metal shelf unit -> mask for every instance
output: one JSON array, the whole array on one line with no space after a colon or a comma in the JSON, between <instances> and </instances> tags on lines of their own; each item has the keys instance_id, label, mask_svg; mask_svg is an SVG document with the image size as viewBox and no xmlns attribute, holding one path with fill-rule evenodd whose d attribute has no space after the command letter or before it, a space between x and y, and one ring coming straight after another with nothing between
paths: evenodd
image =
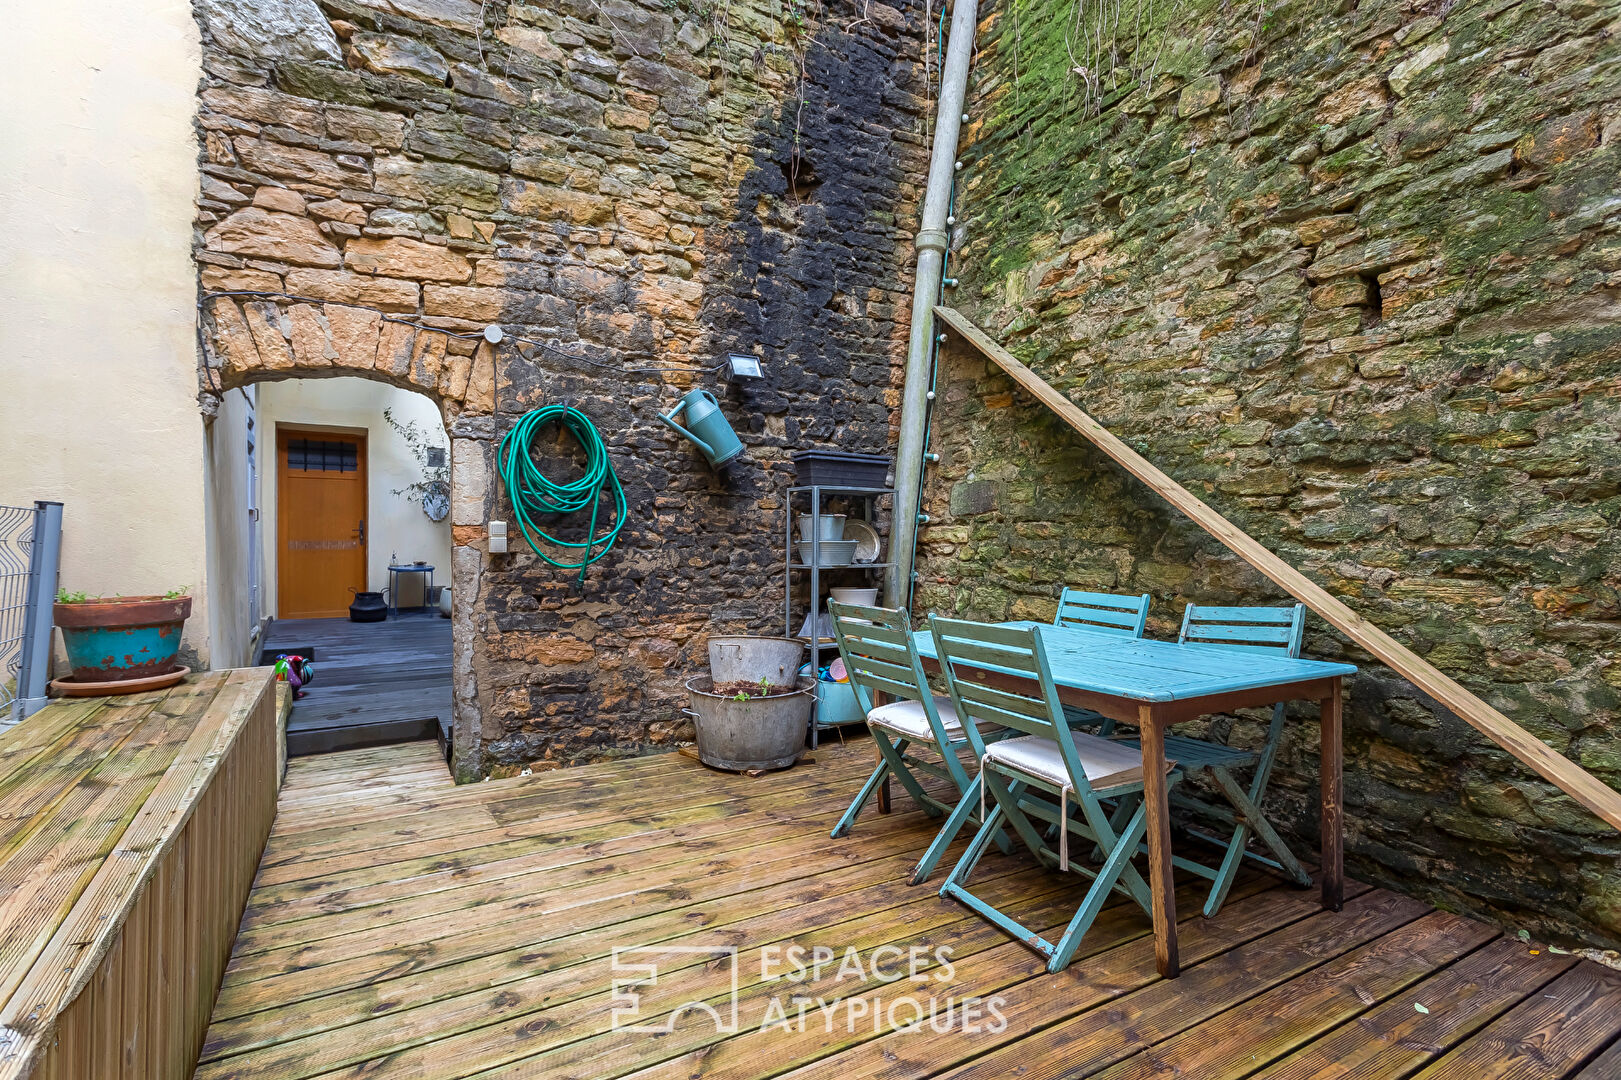
<instances>
[{"instance_id":1,"label":"metal shelf unit","mask_svg":"<svg viewBox=\"0 0 1621 1080\"><path fill-rule=\"evenodd\" d=\"M831 638L815 640L823 604L821 596L821 577L826 572L865 572L882 571L890 565L887 560L873 563L854 563L843 566L820 566L820 520L825 499L835 497L855 498L860 500L863 510L862 519L876 530L876 502L880 497L894 494L893 489L824 486L818 484L788 487L784 504L785 526L785 563L784 636L807 642L813 668L819 668L824 651L836 650L836 642ZM793 620L794 612L793 595L796 573L809 573L812 636L799 635ZM795 562L796 546L794 528L799 504L808 498L811 521L812 564ZM813 750L818 744L820 731L839 726L820 722L820 695L811 716L809 738ZM889 537L883 536L882 541L887 548Z\"/></svg>"}]
</instances>

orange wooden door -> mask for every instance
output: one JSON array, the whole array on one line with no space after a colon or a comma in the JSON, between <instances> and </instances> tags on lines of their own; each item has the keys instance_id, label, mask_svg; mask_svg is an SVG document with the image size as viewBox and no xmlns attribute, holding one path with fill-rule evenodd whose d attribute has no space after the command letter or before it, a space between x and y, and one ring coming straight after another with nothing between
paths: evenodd
<instances>
[{"instance_id":1,"label":"orange wooden door","mask_svg":"<svg viewBox=\"0 0 1621 1080\"><path fill-rule=\"evenodd\" d=\"M278 491L277 506L278 557L277 570L279 616L286 619L346 616L355 591L366 589L366 445L364 435L277 428Z\"/></svg>"}]
</instances>

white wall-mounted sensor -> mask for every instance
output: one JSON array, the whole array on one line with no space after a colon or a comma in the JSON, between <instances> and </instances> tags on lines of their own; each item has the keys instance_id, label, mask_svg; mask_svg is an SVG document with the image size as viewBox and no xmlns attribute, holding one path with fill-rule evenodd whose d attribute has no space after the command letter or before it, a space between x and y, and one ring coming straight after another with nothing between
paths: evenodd
<instances>
[{"instance_id":1,"label":"white wall-mounted sensor","mask_svg":"<svg viewBox=\"0 0 1621 1080\"><path fill-rule=\"evenodd\" d=\"M490 554L507 553L507 522L499 520L493 520L488 523L487 529L488 543L488 550Z\"/></svg>"},{"instance_id":2,"label":"white wall-mounted sensor","mask_svg":"<svg viewBox=\"0 0 1621 1080\"><path fill-rule=\"evenodd\" d=\"M504 339L504 332L501 326L494 324L490 324L484 328L483 335L486 341L492 344L500 344Z\"/></svg>"}]
</instances>

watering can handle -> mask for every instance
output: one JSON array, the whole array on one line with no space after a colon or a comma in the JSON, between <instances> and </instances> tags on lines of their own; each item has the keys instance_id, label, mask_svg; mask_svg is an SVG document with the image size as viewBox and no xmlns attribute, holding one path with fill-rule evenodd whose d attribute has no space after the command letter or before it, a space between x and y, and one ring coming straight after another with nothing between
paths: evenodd
<instances>
[{"instance_id":1,"label":"watering can handle","mask_svg":"<svg viewBox=\"0 0 1621 1080\"><path fill-rule=\"evenodd\" d=\"M706 457L713 458L714 453L711 447L685 427L676 423L673 418L687 406L687 399L683 398L669 414L656 414L662 422L680 435L694 442Z\"/></svg>"}]
</instances>

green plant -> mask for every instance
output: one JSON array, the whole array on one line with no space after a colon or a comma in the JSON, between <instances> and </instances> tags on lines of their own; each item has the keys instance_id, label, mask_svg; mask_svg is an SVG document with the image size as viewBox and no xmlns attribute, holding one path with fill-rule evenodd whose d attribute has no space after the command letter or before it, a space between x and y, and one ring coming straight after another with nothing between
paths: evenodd
<instances>
[{"instance_id":1,"label":"green plant","mask_svg":"<svg viewBox=\"0 0 1621 1080\"><path fill-rule=\"evenodd\" d=\"M422 479L405 487L391 490L391 494L405 496L421 505L428 497L436 495L448 499L450 474L447 449L414 420L401 424L392 414L391 409L385 408L383 415L386 422L403 440L422 472Z\"/></svg>"},{"instance_id":2,"label":"green plant","mask_svg":"<svg viewBox=\"0 0 1621 1080\"><path fill-rule=\"evenodd\" d=\"M69 604L84 603L92 598L86 593L81 591L74 592L59 589L56 598L56 603Z\"/></svg>"},{"instance_id":3,"label":"green plant","mask_svg":"<svg viewBox=\"0 0 1621 1080\"><path fill-rule=\"evenodd\" d=\"M766 697L771 696L771 685L766 677L762 677L760 681L758 695L751 694L747 691L740 691L731 698L735 701L746 701L751 699L756 696L761 697Z\"/></svg>"},{"instance_id":4,"label":"green plant","mask_svg":"<svg viewBox=\"0 0 1621 1080\"><path fill-rule=\"evenodd\" d=\"M189 595L189 586L177 589L173 589L165 592L162 596L163 599L178 599Z\"/></svg>"}]
</instances>

